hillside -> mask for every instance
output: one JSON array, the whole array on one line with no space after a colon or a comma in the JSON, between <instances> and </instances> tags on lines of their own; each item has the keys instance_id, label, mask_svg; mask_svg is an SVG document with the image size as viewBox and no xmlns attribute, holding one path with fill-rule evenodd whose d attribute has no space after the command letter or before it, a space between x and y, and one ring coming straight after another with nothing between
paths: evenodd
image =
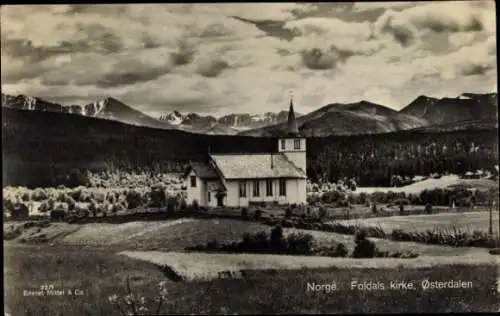
<instances>
[{"instance_id":1,"label":"hillside","mask_svg":"<svg viewBox=\"0 0 500 316\"><path fill-rule=\"evenodd\" d=\"M271 152L277 150L277 140L272 137L256 137L196 134L178 130L169 130L135 126L108 120L64 113L17 110L3 107L2 115L3 184L8 185L35 187L57 186L61 184L73 186L85 183L88 171L100 173L110 171L132 172L149 170L155 173L177 172L190 160L204 159L209 151L213 153L247 152L252 153ZM323 178L336 181L338 178L356 176L360 186L388 186L393 173L404 173L410 176L441 172L461 173L468 170L487 169L498 164L498 128L478 128L474 130L442 132L404 131L381 134L346 136L312 137L307 140L308 176L314 181ZM472 146L480 148L472 153Z\"/></svg>"},{"instance_id":2,"label":"hillside","mask_svg":"<svg viewBox=\"0 0 500 316\"><path fill-rule=\"evenodd\" d=\"M341 135L347 135L370 134L383 133L420 127L426 125L426 121L406 114L400 113L387 107L366 101L347 104L330 104L297 119L300 132L309 137L316 136ZM283 123L242 132L240 135L253 136L271 136L283 131L286 127L286 123Z\"/></svg>"},{"instance_id":3,"label":"hillside","mask_svg":"<svg viewBox=\"0 0 500 316\"><path fill-rule=\"evenodd\" d=\"M429 125L436 125L447 124L465 121L497 120L498 102L497 97L497 93L483 94L464 93L463 95L455 98L444 98L438 99L421 95L400 111L402 113L414 116L428 121Z\"/></svg>"},{"instance_id":4,"label":"hillside","mask_svg":"<svg viewBox=\"0 0 500 316\"><path fill-rule=\"evenodd\" d=\"M48 102L42 99L30 96L19 95L13 96L2 94L2 107L13 108L13 109L35 111L45 111L59 113L66 113L90 117L94 117L112 120L129 124L159 128L173 128L173 126L167 122L158 120L147 115L127 105L122 102L111 97L106 97L104 100L83 105L64 105L56 103Z\"/></svg>"},{"instance_id":5,"label":"hillside","mask_svg":"<svg viewBox=\"0 0 500 316\"><path fill-rule=\"evenodd\" d=\"M299 130L306 136L350 135L375 134L414 129L428 130L437 132L441 131L462 130L484 126L493 127L498 120L497 115L498 104L497 93L480 94L474 93L465 93L456 98L445 98L439 99L421 95L400 111L396 111L387 107L367 101L345 104L329 104L298 119ZM240 135L265 137L276 135L286 129L286 124L282 123L240 132Z\"/></svg>"}]
</instances>

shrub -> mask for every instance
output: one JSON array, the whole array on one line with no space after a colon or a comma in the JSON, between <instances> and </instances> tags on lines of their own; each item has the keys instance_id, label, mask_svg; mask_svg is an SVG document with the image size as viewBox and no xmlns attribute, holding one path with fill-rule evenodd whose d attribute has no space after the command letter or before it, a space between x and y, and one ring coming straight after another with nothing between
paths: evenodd
<instances>
[{"instance_id":1,"label":"shrub","mask_svg":"<svg viewBox=\"0 0 500 316\"><path fill-rule=\"evenodd\" d=\"M166 205L167 200L167 196L165 191L162 187L156 186L151 188L151 192L149 194L151 203L149 204L153 207L162 207Z\"/></svg>"},{"instance_id":2,"label":"shrub","mask_svg":"<svg viewBox=\"0 0 500 316\"><path fill-rule=\"evenodd\" d=\"M128 209L133 209L138 207L142 205L144 201L142 196L141 193L138 192L134 190L129 190L126 195L126 199L128 207Z\"/></svg>"},{"instance_id":3,"label":"shrub","mask_svg":"<svg viewBox=\"0 0 500 316\"><path fill-rule=\"evenodd\" d=\"M356 245L352 255L355 258L373 258L376 254L377 250L374 243L366 238L367 237L367 233L363 228L356 233L355 237L355 241Z\"/></svg>"},{"instance_id":4,"label":"shrub","mask_svg":"<svg viewBox=\"0 0 500 316\"><path fill-rule=\"evenodd\" d=\"M313 236L309 234L299 233L293 233L288 236L287 240L288 250L287 252L290 254L300 254L307 255L312 254Z\"/></svg>"},{"instance_id":5,"label":"shrub","mask_svg":"<svg viewBox=\"0 0 500 316\"><path fill-rule=\"evenodd\" d=\"M53 210L50 212L50 216L51 220L58 220L56 221L64 220L66 217L66 211L61 209L55 209L57 210Z\"/></svg>"},{"instance_id":6,"label":"shrub","mask_svg":"<svg viewBox=\"0 0 500 316\"><path fill-rule=\"evenodd\" d=\"M385 192L377 191L378 192L373 192L370 197L371 201L374 203L376 203L383 204L388 202L387 194Z\"/></svg>"},{"instance_id":7,"label":"shrub","mask_svg":"<svg viewBox=\"0 0 500 316\"><path fill-rule=\"evenodd\" d=\"M68 206L68 210L71 211L73 211L74 210L76 206L76 202L75 201L72 197L68 196L67 195L66 201L64 202L66 202Z\"/></svg>"},{"instance_id":8,"label":"shrub","mask_svg":"<svg viewBox=\"0 0 500 316\"><path fill-rule=\"evenodd\" d=\"M123 210L124 208L122 204L120 203L116 203L112 205L111 211L112 213L116 213Z\"/></svg>"},{"instance_id":9,"label":"shrub","mask_svg":"<svg viewBox=\"0 0 500 316\"><path fill-rule=\"evenodd\" d=\"M254 219L256 220L260 220L262 216L262 211L261 209L257 209L254 213Z\"/></svg>"},{"instance_id":10,"label":"shrub","mask_svg":"<svg viewBox=\"0 0 500 316\"><path fill-rule=\"evenodd\" d=\"M198 210L199 208L199 203L197 199L194 199L192 203L191 208L194 210Z\"/></svg>"},{"instance_id":11,"label":"shrub","mask_svg":"<svg viewBox=\"0 0 500 316\"><path fill-rule=\"evenodd\" d=\"M293 216L293 213L292 206L290 205L286 207L285 210L285 218L289 218Z\"/></svg>"},{"instance_id":12,"label":"shrub","mask_svg":"<svg viewBox=\"0 0 500 316\"><path fill-rule=\"evenodd\" d=\"M339 200L335 203L336 207L349 207L350 205L348 201L346 200Z\"/></svg>"},{"instance_id":13,"label":"shrub","mask_svg":"<svg viewBox=\"0 0 500 316\"><path fill-rule=\"evenodd\" d=\"M82 190L80 187L69 192L69 194L75 201L79 201L81 200L83 195L82 194Z\"/></svg>"},{"instance_id":14,"label":"shrub","mask_svg":"<svg viewBox=\"0 0 500 316\"><path fill-rule=\"evenodd\" d=\"M241 218L245 220L247 220L249 218L248 213L248 209L244 207L241 210Z\"/></svg>"},{"instance_id":15,"label":"shrub","mask_svg":"<svg viewBox=\"0 0 500 316\"><path fill-rule=\"evenodd\" d=\"M177 212L177 211L179 208L179 202L177 198L172 196L170 196L167 198L166 205L166 212L169 214Z\"/></svg>"},{"instance_id":16,"label":"shrub","mask_svg":"<svg viewBox=\"0 0 500 316\"><path fill-rule=\"evenodd\" d=\"M38 211L42 213L47 213L45 212L49 211L48 203L46 202L42 202L39 207L38 210Z\"/></svg>"},{"instance_id":17,"label":"shrub","mask_svg":"<svg viewBox=\"0 0 500 316\"><path fill-rule=\"evenodd\" d=\"M338 243L335 250L335 255L339 257L346 257L348 254L348 250L344 243Z\"/></svg>"},{"instance_id":18,"label":"shrub","mask_svg":"<svg viewBox=\"0 0 500 316\"><path fill-rule=\"evenodd\" d=\"M331 204L335 203L340 200L344 200L344 196L340 191L336 190L332 190L332 191L325 192L321 197L321 201L324 203Z\"/></svg>"},{"instance_id":19,"label":"shrub","mask_svg":"<svg viewBox=\"0 0 500 316\"><path fill-rule=\"evenodd\" d=\"M36 188L32 195L33 200L38 202L45 201L48 197L48 196L45 190L41 188Z\"/></svg>"},{"instance_id":20,"label":"shrub","mask_svg":"<svg viewBox=\"0 0 500 316\"><path fill-rule=\"evenodd\" d=\"M310 194L312 195L308 195L306 199L307 203L311 205L315 205L321 201L320 197L316 194Z\"/></svg>"},{"instance_id":21,"label":"shrub","mask_svg":"<svg viewBox=\"0 0 500 316\"><path fill-rule=\"evenodd\" d=\"M327 211L325 207L321 206L320 205L318 212L319 219L322 220L326 217L327 213Z\"/></svg>"},{"instance_id":22,"label":"shrub","mask_svg":"<svg viewBox=\"0 0 500 316\"><path fill-rule=\"evenodd\" d=\"M400 215L404 215L405 213L404 204L399 204L399 209Z\"/></svg>"},{"instance_id":23,"label":"shrub","mask_svg":"<svg viewBox=\"0 0 500 316\"><path fill-rule=\"evenodd\" d=\"M181 197L180 196L179 203L179 209L182 211L186 211L188 207L187 204L186 199Z\"/></svg>"},{"instance_id":24,"label":"shrub","mask_svg":"<svg viewBox=\"0 0 500 316\"><path fill-rule=\"evenodd\" d=\"M274 252L278 253L282 253L284 250L286 246L285 240L283 234L283 230L281 226L277 225L271 230L270 241L270 247Z\"/></svg>"},{"instance_id":25,"label":"shrub","mask_svg":"<svg viewBox=\"0 0 500 316\"><path fill-rule=\"evenodd\" d=\"M15 205L14 206L10 211L12 219L27 219L29 216L29 209L26 205L22 203L19 203Z\"/></svg>"},{"instance_id":26,"label":"shrub","mask_svg":"<svg viewBox=\"0 0 500 316\"><path fill-rule=\"evenodd\" d=\"M207 241L206 248L208 250L218 250L220 247L218 241L215 239L212 240L208 242Z\"/></svg>"},{"instance_id":27,"label":"shrub","mask_svg":"<svg viewBox=\"0 0 500 316\"><path fill-rule=\"evenodd\" d=\"M428 202L425 206L425 211L427 214L431 214L433 210L433 208L431 204L429 203Z\"/></svg>"}]
</instances>

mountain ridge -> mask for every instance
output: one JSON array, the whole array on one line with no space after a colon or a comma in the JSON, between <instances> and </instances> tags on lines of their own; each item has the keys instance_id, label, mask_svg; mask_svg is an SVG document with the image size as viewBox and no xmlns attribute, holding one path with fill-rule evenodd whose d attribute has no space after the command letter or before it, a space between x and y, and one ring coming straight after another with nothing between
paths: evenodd
<instances>
[{"instance_id":1,"label":"mountain ridge","mask_svg":"<svg viewBox=\"0 0 500 316\"><path fill-rule=\"evenodd\" d=\"M421 95L398 111L383 105L364 100L350 103L330 103L304 115L296 114L299 131L306 136L351 135L385 133L395 131L425 128L436 130L468 128L484 124L491 126L491 122L498 119L498 103L497 92L491 93L464 93L454 98L438 98ZM200 115L193 112L184 114L177 110L161 115L157 118L148 115L110 96L106 96L103 100L82 105L64 105L47 101L37 97L22 95L13 96L2 93L2 106L21 110L59 112L106 119L134 125L166 129L176 129L196 133L215 135L276 136L285 129L289 111L271 112L256 115L245 113L231 113L217 118L210 115ZM459 122L471 122L461 127Z\"/></svg>"}]
</instances>

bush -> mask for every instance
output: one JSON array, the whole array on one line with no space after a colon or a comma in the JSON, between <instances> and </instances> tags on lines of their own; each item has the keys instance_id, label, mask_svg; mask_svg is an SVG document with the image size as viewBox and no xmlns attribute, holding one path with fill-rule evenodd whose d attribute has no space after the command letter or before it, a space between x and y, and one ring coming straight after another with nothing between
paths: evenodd
<instances>
[{"instance_id":1,"label":"bush","mask_svg":"<svg viewBox=\"0 0 500 316\"><path fill-rule=\"evenodd\" d=\"M144 200L141 194L141 193L138 192L134 190L129 190L126 194L126 202L127 200L128 209L133 209L142 206L144 202Z\"/></svg>"},{"instance_id":2,"label":"bush","mask_svg":"<svg viewBox=\"0 0 500 316\"><path fill-rule=\"evenodd\" d=\"M321 201L321 198L316 194L312 194L307 196L306 200L309 205L315 205Z\"/></svg>"},{"instance_id":3,"label":"bush","mask_svg":"<svg viewBox=\"0 0 500 316\"><path fill-rule=\"evenodd\" d=\"M39 202L44 201L49 198L45 190L41 188L36 188L38 189L35 189L32 195L32 199L35 201Z\"/></svg>"},{"instance_id":4,"label":"bush","mask_svg":"<svg viewBox=\"0 0 500 316\"><path fill-rule=\"evenodd\" d=\"M431 214L433 210L433 208L431 204L429 203L428 202L425 206L425 210L426 214Z\"/></svg>"},{"instance_id":5,"label":"bush","mask_svg":"<svg viewBox=\"0 0 500 316\"><path fill-rule=\"evenodd\" d=\"M199 203L197 199L194 199L192 203L191 208L194 210L199 210Z\"/></svg>"},{"instance_id":6,"label":"bush","mask_svg":"<svg viewBox=\"0 0 500 316\"><path fill-rule=\"evenodd\" d=\"M344 196L340 191L336 190L332 190L334 191L329 191L324 193L321 197L321 201L324 203L331 204L335 203L340 200L344 200Z\"/></svg>"},{"instance_id":7,"label":"bush","mask_svg":"<svg viewBox=\"0 0 500 316\"><path fill-rule=\"evenodd\" d=\"M187 203L185 199L183 198L181 198L179 204L179 208L182 212L183 211L187 210L188 206L187 208Z\"/></svg>"},{"instance_id":8,"label":"bush","mask_svg":"<svg viewBox=\"0 0 500 316\"><path fill-rule=\"evenodd\" d=\"M284 215L287 219L293 216L293 213L292 206L290 205L286 207L285 210L285 215Z\"/></svg>"},{"instance_id":9,"label":"bush","mask_svg":"<svg viewBox=\"0 0 500 316\"><path fill-rule=\"evenodd\" d=\"M12 219L27 219L29 216L29 209L26 205L22 203L19 203L15 205L14 206L10 211Z\"/></svg>"},{"instance_id":10,"label":"bush","mask_svg":"<svg viewBox=\"0 0 500 316\"><path fill-rule=\"evenodd\" d=\"M286 243L283 234L283 230L281 226L277 225L271 230L270 241L270 247L273 252L277 253L281 253L285 250L286 246Z\"/></svg>"},{"instance_id":11,"label":"bush","mask_svg":"<svg viewBox=\"0 0 500 316\"><path fill-rule=\"evenodd\" d=\"M355 258L372 258L376 256L377 250L374 243L366 238L367 237L367 233L363 228L356 233L355 237L355 241L356 245L352 255Z\"/></svg>"},{"instance_id":12,"label":"bush","mask_svg":"<svg viewBox=\"0 0 500 316\"><path fill-rule=\"evenodd\" d=\"M50 212L50 216L51 220L61 221L65 219L66 217L66 211L61 209L55 209L57 210L53 210Z\"/></svg>"},{"instance_id":13,"label":"bush","mask_svg":"<svg viewBox=\"0 0 500 316\"><path fill-rule=\"evenodd\" d=\"M298 233L293 233L288 236L287 240L288 250L287 252L290 254L298 254L307 255L312 254L312 249L314 237L310 234Z\"/></svg>"},{"instance_id":14,"label":"bush","mask_svg":"<svg viewBox=\"0 0 500 316\"><path fill-rule=\"evenodd\" d=\"M339 257L346 257L348 254L348 250L344 243L338 243L335 250L335 255Z\"/></svg>"},{"instance_id":15,"label":"bush","mask_svg":"<svg viewBox=\"0 0 500 316\"><path fill-rule=\"evenodd\" d=\"M327 213L327 211L325 207L321 206L320 205L318 212L319 219L322 220L326 217Z\"/></svg>"},{"instance_id":16,"label":"bush","mask_svg":"<svg viewBox=\"0 0 500 316\"><path fill-rule=\"evenodd\" d=\"M172 196L170 196L167 198L166 205L166 212L169 214L176 213L179 208L179 202L177 198Z\"/></svg>"},{"instance_id":17,"label":"bush","mask_svg":"<svg viewBox=\"0 0 500 316\"><path fill-rule=\"evenodd\" d=\"M69 195L76 201L81 201L83 195L82 194L82 190L80 187L69 192Z\"/></svg>"},{"instance_id":18,"label":"bush","mask_svg":"<svg viewBox=\"0 0 500 316\"><path fill-rule=\"evenodd\" d=\"M244 207L244 208L241 209L241 218L245 220L247 220L249 218L248 213L248 209Z\"/></svg>"},{"instance_id":19,"label":"bush","mask_svg":"<svg viewBox=\"0 0 500 316\"><path fill-rule=\"evenodd\" d=\"M262 211L261 209L257 209L254 214L254 219L256 220L260 220L262 217Z\"/></svg>"},{"instance_id":20,"label":"bush","mask_svg":"<svg viewBox=\"0 0 500 316\"><path fill-rule=\"evenodd\" d=\"M156 186L151 188L151 192L149 193L150 199L150 206L153 207L162 207L166 205L167 200L167 196L165 190L161 187Z\"/></svg>"}]
</instances>

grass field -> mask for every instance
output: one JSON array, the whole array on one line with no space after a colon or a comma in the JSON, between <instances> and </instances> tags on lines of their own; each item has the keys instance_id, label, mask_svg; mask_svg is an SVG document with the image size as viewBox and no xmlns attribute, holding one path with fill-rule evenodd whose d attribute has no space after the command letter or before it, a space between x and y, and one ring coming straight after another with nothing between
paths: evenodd
<instances>
[{"instance_id":1,"label":"grass field","mask_svg":"<svg viewBox=\"0 0 500 316\"><path fill-rule=\"evenodd\" d=\"M220 243L227 243L235 241L240 241L244 233L256 233L264 230L268 232L273 228L263 224L232 219L182 219L176 220L134 222L119 224L100 223L80 224L54 223L38 232L36 228L30 228L13 242L19 242L20 238L25 238L29 244L31 239L36 242L40 234L45 234L50 243L56 246L95 247L116 251L137 250L181 251L188 247L200 245L215 239ZM485 249L466 247L459 248L410 242L398 242L382 239L372 238L379 250L393 252L412 250L422 255L439 256L452 256L468 254L480 254L486 252ZM355 248L354 236L320 231L307 230L292 228L284 228L284 234L297 233L307 233L313 236L317 245L322 246L330 246L340 243L344 243L350 252ZM5 224L7 229L13 224Z\"/></svg>"},{"instance_id":2,"label":"grass field","mask_svg":"<svg viewBox=\"0 0 500 316\"><path fill-rule=\"evenodd\" d=\"M279 271L273 274L256 271L248 274L243 279L220 279L207 282L167 282L167 301L161 310L161 314L193 314L304 313L383 313L406 312L479 312L498 311L499 305L496 289L497 268L490 265L444 265L439 267L410 269L404 268L373 269L329 268L292 271ZM133 294L144 295L147 301L158 295L157 284L166 278L154 264L128 258L105 250L75 248L60 245L56 247L7 245L5 249L5 301L6 311L13 315L119 315L118 310L114 309L106 299L113 294L126 295L125 280L130 276ZM413 280L417 285L425 278L438 281L460 280L472 282L472 287L467 289L415 290L383 290L364 291L350 288L351 281L382 282L388 285L390 281ZM37 289L43 285L52 285L56 288L80 289L80 296L23 297L23 290ZM322 284L336 283L338 291L330 292L308 292L307 282Z\"/></svg>"},{"instance_id":3,"label":"grass field","mask_svg":"<svg viewBox=\"0 0 500 316\"><path fill-rule=\"evenodd\" d=\"M394 229L401 229L405 231L418 231L425 232L426 230L441 229L445 230L455 227L462 230L471 231L478 230L487 232L489 225L489 212L466 212L462 213L445 213L429 215L396 216L383 218L371 218L350 220L338 221L340 223L346 225L355 225L380 227L389 234ZM493 224L494 232L498 233L498 211L493 213Z\"/></svg>"}]
</instances>

